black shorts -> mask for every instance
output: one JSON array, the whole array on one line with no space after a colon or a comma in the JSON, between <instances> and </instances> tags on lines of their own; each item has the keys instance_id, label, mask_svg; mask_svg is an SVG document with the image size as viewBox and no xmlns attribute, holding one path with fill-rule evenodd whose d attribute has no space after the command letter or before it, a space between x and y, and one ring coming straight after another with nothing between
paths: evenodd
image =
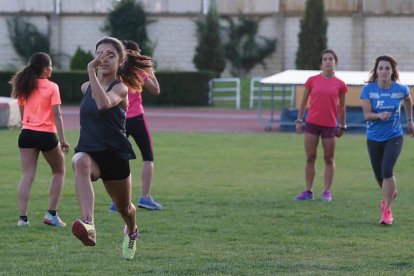
<instances>
[{"instance_id":1,"label":"black shorts","mask_svg":"<svg viewBox=\"0 0 414 276\"><path fill-rule=\"evenodd\" d=\"M145 116L142 114L135 117L127 118L126 123L126 132L127 136L131 135L134 139L140 150L143 161L154 161L153 155L152 144L150 133L146 123Z\"/></svg>"},{"instance_id":2,"label":"black shorts","mask_svg":"<svg viewBox=\"0 0 414 276\"><path fill-rule=\"evenodd\" d=\"M55 148L58 144L59 143L57 137L55 133L48 132L38 131L27 129L22 129L18 139L18 144L19 148L35 148L41 151L49 151Z\"/></svg>"},{"instance_id":3,"label":"black shorts","mask_svg":"<svg viewBox=\"0 0 414 276\"><path fill-rule=\"evenodd\" d=\"M87 152L91 157L97 164L101 172L100 177L103 180L121 180L126 178L130 175L130 171L129 160L122 159L112 152L108 151L98 151L96 152Z\"/></svg>"}]
</instances>

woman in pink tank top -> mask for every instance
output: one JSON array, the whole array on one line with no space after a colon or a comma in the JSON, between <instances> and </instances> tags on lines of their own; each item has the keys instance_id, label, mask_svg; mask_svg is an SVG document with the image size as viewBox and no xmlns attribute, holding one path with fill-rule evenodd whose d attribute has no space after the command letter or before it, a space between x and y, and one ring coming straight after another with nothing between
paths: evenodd
<instances>
[{"instance_id":1,"label":"woman in pink tank top","mask_svg":"<svg viewBox=\"0 0 414 276\"><path fill-rule=\"evenodd\" d=\"M309 99L310 103L306 120L304 140L306 156L305 177L305 190L294 199L298 201L309 200L313 200L313 184L315 173L315 165L319 140L321 138L324 154L325 167L324 180L324 185L322 195L322 201L331 201L332 198L330 189L333 181L335 166L334 155L335 157L336 138L342 136L346 130L345 105L345 95L348 90L346 84L335 76L335 68L338 62L337 54L332 50L328 49L323 51L320 56L320 63L321 73L311 77L306 81L304 93L298 113L298 117L296 121L296 129L297 133L302 133L303 116ZM338 124L338 114L339 116L339 127Z\"/></svg>"},{"instance_id":2,"label":"woman in pink tank top","mask_svg":"<svg viewBox=\"0 0 414 276\"><path fill-rule=\"evenodd\" d=\"M151 137L150 133L144 114L144 110L142 102L142 94L143 88L155 96L159 95L160 89L157 79L154 74L151 59L148 57L140 55L140 49L138 44L132 41L122 41L126 50L137 52L142 58L141 63L142 70L138 71L137 78L141 84L141 89L134 91L129 88L128 95L129 104L127 112L126 131L128 136L131 135L140 149L142 158L141 179L141 195L137 202L138 207L150 210L159 210L163 208L163 206L154 200L151 195L151 187L154 168L154 161ZM109 207L109 211L114 212L116 208L113 202Z\"/></svg>"}]
</instances>

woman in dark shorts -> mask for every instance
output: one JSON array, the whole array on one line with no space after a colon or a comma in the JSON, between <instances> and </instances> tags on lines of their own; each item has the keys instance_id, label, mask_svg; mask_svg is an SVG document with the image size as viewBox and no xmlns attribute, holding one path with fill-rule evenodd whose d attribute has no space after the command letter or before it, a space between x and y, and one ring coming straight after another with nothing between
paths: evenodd
<instances>
[{"instance_id":1,"label":"woman in dark shorts","mask_svg":"<svg viewBox=\"0 0 414 276\"><path fill-rule=\"evenodd\" d=\"M21 113L22 123L22 130L19 136L18 143L21 161L22 175L19 185L18 196L19 208L20 216L17 223L18 226L26 226L30 225L27 213L31 188L35 177L38 161L39 154L41 151L52 171L52 179L49 191L49 206L43 220L44 223L52 226L61 227L66 226L57 213L58 201L64 185L65 170L64 153L68 153L69 145L65 139L62 117L60 108L61 102L58 85L48 79L51 75L52 71L52 63L50 57L45 53L40 52L32 55L27 66L17 73L10 82L12 86L12 97L17 98ZM57 138L56 133L58 134L59 140Z\"/></svg>"},{"instance_id":2,"label":"woman in dark shorts","mask_svg":"<svg viewBox=\"0 0 414 276\"><path fill-rule=\"evenodd\" d=\"M117 39L110 37L104 37L96 43L95 57L87 66L89 81L83 84L81 89L84 94L80 107L80 123L81 127L79 141L73 157L73 166L75 174L76 191L81 211L81 218L74 221L72 228L73 234L86 246L94 246L96 242L96 232L94 222L94 193L92 182L101 178L108 193L125 223L125 233L122 248L122 255L124 259L133 259L136 249L136 242L139 236L136 220L136 210L131 201L131 181L129 160L136 158L131 145L127 138L125 129L126 111L128 104L128 87L138 88L140 83L136 81L136 70L135 61L138 57L130 52L125 53L122 43Z\"/></svg>"},{"instance_id":3,"label":"woman in dark shorts","mask_svg":"<svg viewBox=\"0 0 414 276\"><path fill-rule=\"evenodd\" d=\"M324 189L322 193L322 201L331 201L332 198L330 189L333 181L335 166L334 160L336 141L336 137L341 137L346 129L345 108L345 95L348 90L346 84L335 76L335 68L338 61L336 53L329 49L322 52L320 56L320 66L322 71L320 74L311 77L306 81L304 93L301 104L299 108L298 117L296 121L296 129L297 133L302 133L303 116L310 97L310 105L306 119L304 140L306 156L305 177L306 184L305 190L294 199L298 201L309 200L313 200L313 184L315 173L315 163L317 155L317 148L321 137L324 154L325 167L324 182ZM338 113L339 113L340 128L337 127Z\"/></svg>"}]
</instances>

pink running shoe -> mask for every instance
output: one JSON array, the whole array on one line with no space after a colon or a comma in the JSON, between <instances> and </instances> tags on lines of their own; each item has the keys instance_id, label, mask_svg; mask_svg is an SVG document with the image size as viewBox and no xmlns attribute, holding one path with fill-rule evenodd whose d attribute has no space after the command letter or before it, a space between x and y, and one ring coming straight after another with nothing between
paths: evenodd
<instances>
[{"instance_id":1,"label":"pink running shoe","mask_svg":"<svg viewBox=\"0 0 414 276\"><path fill-rule=\"evenodd\" d=\"M383 200L381 200L380 206L380 210L381 214L382 214L385 208L385 201Z\"/></svg>"},{"instance_id":2,"label":"pink running shoe","mask_svg":"<svg viewBox=\"0 0 414 276\"><path fill-rule=\"evenodd\" d=\"M391 210L389 209L384 208L383 210L381 219L379 223L382 224L387 225L391 225L393 221L393 218Z\"/></svg>"},{"instance_id":3,"label":"pink running shoe","mask_svg":"<svg viewBox=\"0 0 414 276\"><path fill-rule=\"evenodd\" d=\"M383 200L381 200L380 210L381 214L385 208L385 201ZM396 199L398 195L397 191L395 191L393 196L393 200L394 200ZM391 207L390 205L390 209L391 211Z\"/></svg>"}]
</instances>

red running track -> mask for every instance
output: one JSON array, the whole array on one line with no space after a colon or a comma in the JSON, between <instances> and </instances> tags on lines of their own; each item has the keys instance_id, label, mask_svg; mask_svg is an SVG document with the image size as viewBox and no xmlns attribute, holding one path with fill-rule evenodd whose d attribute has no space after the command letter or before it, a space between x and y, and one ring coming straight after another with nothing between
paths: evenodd
<instances>
[{"instance_id":1,"label":"red running track","mask_svg":"<svg viewBox=\"0 0 414 276\"><path fill-rule=\"evenodd\" d=\"M233 110L210 108L163 108L145 107L145 114L147 123L151 131L160 131L195 132L214 132L237 133L250 133L265 132L265 128L266 122L269 118L269 113L264 113L260 121L257 110ZM62 106L62 111L65 129L79 129L79 106ZM272 123L272 131L279 131L279 123ZM274 121L280 121L280 112L274 115Z\"/></svg>"}]
</instances>

